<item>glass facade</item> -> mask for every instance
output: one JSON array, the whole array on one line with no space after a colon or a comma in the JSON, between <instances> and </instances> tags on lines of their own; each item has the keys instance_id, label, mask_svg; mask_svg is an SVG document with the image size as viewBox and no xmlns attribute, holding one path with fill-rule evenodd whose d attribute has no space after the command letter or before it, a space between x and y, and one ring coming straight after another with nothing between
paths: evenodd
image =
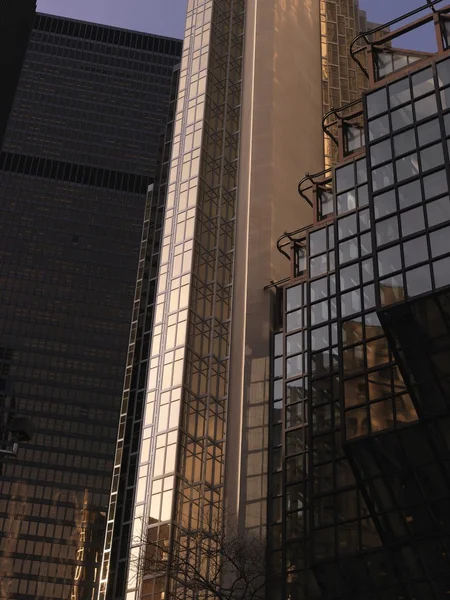
<instances>
[{"instance_id":1,"label":"glass facade","mask_svg":"<svg viewBox=\"0 0 450 600\"><path fill-rule=\"evenodd\" d=\"M0 346L14 389L17 414L30 418L36 429L32 441L20 446L17 458L4 462L0 492L0 599L90 598L95 597L108 508L113 463L131 320L134 324L133 299L147 189L153 178L171 92L173 67L180 61L181 45L179 41L37 14L0 157L1 241L0 245L2 296L0 315Z\"/></svg>"},{"instance_id":2,"label":"glass facade","mask_svg":"<svg viewBox=\"0 0 450 600\"><path fill-rule=\"evenodd\" d=\"M441 599L450 593L449 531L446 506L450 495L448 479L449 388L449 327L448 298L450 281L449 120L450 59L441 52L432 57L423 56L401 62L395 72L387 69L376 86L364 95L364 137L346 161L335 166L331 180L319 177L315 185L316 225L298 236L290 235L293 276L282 292L283 327L274 333L272 359L271 450L269 485L269 563L276 582L270 598L311 599ZM437 34L441 36L440 13L434 15ZM447 19L448 7L443 9L442 18Z\"/></svg>"},{"instance_id":3,"label":"glass facade","mask_svg":"<svg viewBox=\"0 0 450 600\"><path fill-rule=\"evenodd\" d=\"M36 0L26 0L19 2L12 0L4 0L0 8L0 75L2 82L2 89L0 95L0 147L1 147L16 89L29 38L31 32L36 9Z\"/></svg>"}]
</instances>

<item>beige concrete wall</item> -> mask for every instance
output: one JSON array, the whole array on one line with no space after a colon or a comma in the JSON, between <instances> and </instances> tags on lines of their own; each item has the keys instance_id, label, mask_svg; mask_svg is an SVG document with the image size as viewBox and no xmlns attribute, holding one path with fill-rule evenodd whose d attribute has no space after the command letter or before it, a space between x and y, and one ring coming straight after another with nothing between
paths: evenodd
<instances>
[{"instance_id":1,"label":"beige concrete wall","mask_svg":"<svg viewBox=\"0 0 450 600\"><path fill-rule=\"evenodd\" d=\"M269 353L271 333L271 294L262 290L271 280L279 280L289 274L289 262L276 251L276 240L286 230L292 230L312 222L312 211L297 194L298 180L307 172L319 172L323 164L323 150L319 4L318 0L248 0L247 8L243 108L241 139L231 361L231 373L227 446L227 494L228 510L239 515L240 526L263 532L266 519L268 423L269 413Z\"/></svg>"}]
</instances>

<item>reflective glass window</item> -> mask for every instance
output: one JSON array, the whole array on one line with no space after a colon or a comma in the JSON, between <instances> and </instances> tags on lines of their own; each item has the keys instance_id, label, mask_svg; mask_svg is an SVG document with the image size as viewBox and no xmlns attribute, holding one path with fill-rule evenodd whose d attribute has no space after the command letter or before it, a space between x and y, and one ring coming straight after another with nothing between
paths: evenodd
<instances>
[{"instance_id":1,"label":"reflective glass window","mask_svg":"<svg viewBox=\"0 0 450 600\"><path fill-rule=\"evenodd\" d=\"M358 186L367 182L367 174L366 159L364 158L356 162L356 170L357 180Z\"/></svg>"},{"instance_id":2,"label":"reflective glass window","mask_svg":"<svg viewBox=\"0 0 450 600\"><path fill-rule=\"evenodd\" d=\"M356 193L354 189L337 196L337 213L340 214L356 209Z\"/></svg>"},{"instance_id":3,"label":"reflective glass window","mask_svg":"<svg viewBox=\"0 0 450 600\"><path fill-rule=\"evenodd\" d=\"M448 197L444 197L437 200L430 202L426 205L426 208L428 220L428 224L430 227L444 223L450 219L450 201Z\"/></svg>"},{"instance_id":4,"label":"reflective glass window","mask_svg":"<svg viewBox=\"0 0 450 600\"><path fill-rule=\"evenodd\" d=\"M324 348L329 346L329 327L325 326L311 331L311 349L314 351L320 350Z\"/></svg>"},{"instance_id":5,"label":"reflective glass window","mask_svg":"<svg viewBox=\"0 0 450 600\"><path fill-rule=\"evenodd\" d=\"M373 117L379 114L387 111L387 99L386 90L387 89L383 88L379 90L370 94L366 96L367 102L367 106L368 118Z\"/></svg>"},{"instance_id":6,"label":"reflective glass window","mask_svg":"<svg viewBox=\"0 0 450 600\"><path fill-rule=\"evenodd\" d=\"M302 306L302 284L294 287L288 288L286 291L286 307L287 311L293 310Z\"/></svg>"},{"instance_id":7,"label":"reflective glass window","mask_svg":"<svg viewBox=\"0 0 450 600\"><path fill-rule=\"evenodd\" d=\"M343 318L350 315L361 311L361 293L360 288L356 290L352 291L341 295L341 314Z\"/></svg>"},{"instance_id":8,"label":"reflective glass window","mask_svg":"<svg viewBox=\"0 0 450 600\"><path fill-rule=\"evenodd\" d=\"M338 220L338 235L339 239L343 239L355 235L357 232L357 225L356 214L353 214L346 217L342 218Z\"/></svg>"},{"instance_id":9,"label":"reflective glass window","mask_svg":"<svg viewBox=\"0 0 450 600\"><path fill-rule=\"evenodd\" d=\"M363 185L357 189L358 201L358 206L360 207L365 206L369 204L368 187L367 185Z\"/></svg>"},{"instance_id":10,"label":"reflective glass window","mask_svg":"<svg viewBox=\"0 0 450 600\"><path fill-rule=\"evenodd\" d=\"M414 121L413 116L412 105L407 105L407 106L394 110L391 114L392 130L396 131L403 128L413 124Z\"/></svg>"},{"instance_id":11,"label":"reflective glass window","mask_svg":"<svg viewBox=\"0 0 450 600\"><path fill-rule=\"evenodd\" d=\"M418 127L418 133L419 145L422 146L432 142L441 138L441 133L439 119L435 119Z\"/></svg>"},{"instance_id":12,"label":"reflective glass window","mask_svg":"<svg viewBox=\"0 0 450 600\"><path fill-rule=\"evenodd\" d=\"M442 106L443 110L446 110L450 108L450 88L446 88L440 92Z\"/></svg>"},{"instance_id":13,"label":"reflective glass window","mask_svg":"<svg viewBox=\"0 0 450 600\"><path fill-rule=\"evenodd\" d=\"M274 377L282 377L283 372L282 368L283 360L282 358L278 358L274 360Z\"/></svg>"},{"instance_id":14,"label":"reflective glass window","mask_svg":"<svg viewBox=\"0 0 450 600\"><path fill-rule=\"evenodd\" d=\"M286 384L286 400L287 404L291 404L296 403L307 398L307 389L305 385L305 378L297 379L298 380L291 381Z\"/></svg>"},{"instance_id":15,"label":"reflective glass window","mask_svg":"<svg viewBox=\"0 0 450 600\"><path fill-rule=\"evenodd\" d=\"M359 219L359 226L360 232L366 231L366 230L370 228L370 214L369 210L363 210L358 213Z\"/></svg>"},{"instance_id":16,"label":"reflective glass window","mask_svg":"<svg viewBox=\"0 0 450 600\"><path fill-rule=\"evenodd\" d=\"M398 181L402 181L418 174L419 170L418 158L417 153L414 153L397 160L395 161L397 177Z\"/></svg>"},{"instance_id":17,"label":"reflective glass window","mask_svg":"<svg viewBox=\"0 0 450 600\"><path fill-rule=\"evenodd\" d=\"M432 256L434 257L450 252L450 227L446 227L430 234L430 239Z\"/></svg>"},{"instance_id":18,"label":"reflective glass window","mask_svg":"<svg viewBox=\"0 0 450 600\"><path fill-rule=\"evenodd\" d=\"M389 96L391 109L395 107L405 103L411 100L411 94L410 89L409 78L407 77L396 82L388 86Z\"/></svg>"},{"instance_id":19,"label":"reflective glass window","mask_svg":"<svg viewBox=\"0 0 450 600\"><path fill-rule=\"evenodd\" d=\"M370 142L386 135L390 133L389 126L389 118L387 114L383 116L369 121L369 136Z\"/></svg>"},{"instance_id":20,"label":"reflective glass window","mask_svg":"<svg viewBox=\"0 0 450 600\"><path fill-rule=\"evenodd\" d=\"M379 143L375 144L370 147L370 151L371 163L373 167L379 164L391 159L392 155L391 147L391 143L390 138Z\"/></svg>"},{"instance_id":21,"label":"reflective glass window","mask_svg":"<svg viewBox=\"0 0 450 600\"><path fill-rule=\"evenodd\" d=\"M444 115L444 121L445 135L448 136L450 135L450 113L448 113Z\"/></svg>"},{"instance_id":22,"label":"reflective glass window","mask_svg":"<svg viewBox=\"0 0 450 600\"><path fill-rule=\"evenodd\" d=\"M421 236L410 241L405 242L403 246L404 254L405 266L408 267L421 262L428 260L428 248L426 236Z\"/></svg>"},{"instance_id":23,"label":"reflective glass window","mask_svg":"<svg viewBox=\"0 0 450 600\"><path fill-rule=\"evenodd\" d=\"M393 137L394 144L394 151L396 156L410 152L416 148L416 142L414 129L410 129Z\"/></svg>"},{"instance_id":24,"label":"reflective glass window","mask_svg":"<svg viewBox=\"0 0 450 600\"><path fill-rule=\"evenodd\" d=\"M286 359L286 378L289 379L295 376L301 375L303 372L303 355L302 354Z\"/></svg>"},{"instance_id":25,"label":"reflective glass window","mask_svg":"<svg viewBox=\"0 0 450 600\"><path fill-rule=\"evenodd\" d=\"M410 296L415 296L424 293L432 289L430 267L429 265L425 265L418 268L406 272L406 282L408 294Z\"/></svg>"},{"instance_id":26,"label":"reflective glass window","mask_svg":"<svg viewBox=\"0 0 450 600\"><path fill-rule=\"evenodd\" d=\"M374 276L373 269L373 259L369 259L367 260L362 261L361 265L362 269L362 278L364 283L366 283L373 280Z\"/></svg>"},{"instance_id":27,"label":"reflective glass window","mask_svg":"<svg viewBox=\"0 0 450 600\"><path fill-rule=\"evenodd\" d=\"M411 76L411 80L413 96L416 98L431 92L434 91L434 81L433 76L432 69L433 68L429 67L414 74Z\"/></svg>"},{"instance_id":28,"label":"reflective glass window","mask_svg":"<svg viewBox=\"0 0 450 600\"><path fill-rule=\"evenodd\" d=\"M437 113L437 105L435 93L429 96L415 102L414 105L415 109L416 119L419 120L429 117Z\"/></svg>"},{"instance_id":29,"label":"reflective glass window","mask_svg":"<svg viewBox=\"0 0 450 600\"><path fill-rule=\"evenodd\" d=\"M394 189L384 193L376 196L374 196L373 200L375 217L378 218L386 216L396 211L396 206L395 193Z\"/></svg>"},{"instance_id":30,"label":"reflective glass window","mask_svg":"<svg viewBox=\"0 0 450 600\"><path fill-rule=\"evenodd\" d=\"M319 230L312 232L309 237L310 249L310 255L312 256L326 252L327 248L326 228L324 228Z\"/></svg>"},{"instance_id":31,"label":"reflective glass window","mask_svg":"<svg viewBox=\"0 0 450 600\"><path fill-rule=\"evenodd\" d=\"M310 285L310 289L311 301L314 302L320 299L327 298L328 296L328 280L326 276L324 278L313 281Z\"/></svg>"},{"instance_id":32,"label":"reflective glass window","mask_svg":"<svg viewBox=\"0 0 450 600\"><path fill-rule=\"evenodd\" d=\"M342 292L353 287L360 285L359 263L355 264L340 270L340 286Z\"/></svg>"},{"instance_id":33,"label":"reflective glass window","mask_svg":"<svg viewBox=\"0 0 450 600\"><path fill-rule=\"evenodd\" d=\"M363 302L364 310L368 310L375 307L375 290L374 285L370 284L372 285L367 285L363 287Z\"/></svg>"},{"instance_id":34,"label":"reflective glass window","mask_svg":"<svg viewBox=\"0 0 450 600\"><path fill-rule=\"evenodd\" d=\"M351 163L341 168L335 170L336 182L336 190L338 193L342 191L346 190L355 186L355 180L354 165L355 164Z\"/></svg>"},{"instance_id":35,"label":"reflective glass window","mask_svg":"<svg viewBox=\"0 0 450 600\"><path fill-rule=\"evenodd\" d=\"M422 230L425 228L424 214L423 207L421 206L405 212L400 215L401 223L402 235L407 236Z\"/></svg>"},{"instance_id":36,"label":"reflective glass window","mask_svg":"<svg viewBox=\"0 0 450 600\"><path fill-rule=\"evenodd\" d=\"M394 183L393 166L392 164L387 164L383 166L376 168L372 170L372 181L373 191L381 190L382 189L393 184Z\"/></svg>"},{"instance_id":37,"label":"reflective glass window","mask_svg":"<svg viewBox=\"0 0 450 600\"><path fill-rule=\"evenodd\" d=\"M315 257L310 259L310 277L315 277L320 275L326 273L328 269L327 258L327 254L323 254L323 255Z\"/></svg>"},{"instance_id":38,"label":"reflective glass window","mask_svg":"<svg viewBox=\"0 0 450 600\"><path fill-rule=\"evenodd\" d=\"M429 199L444 193L448 192L447 176L445 170L442 170L427 176L423 178L425 197L427 199Z\"/></svg>"},{"instance_id":39,"label":"reflective glass window","mask_svg":"<svg viewBox=\"0 0 450 600\"><path fill-rule=\"evenodd\" d=\"M406 208L417 204L422 202L422 194L419 180L417 180L399 187L398 192L399 203L400 209Z\"/></svg>"},{"instance_id":40,"label":"reflective glass window","mask_svg":"<svg viewBox=\"0 0 450 600\"><path fill-rule=\"evenodd\" d=\"M302 310L298 310L293 312L286 315L286 331L289 332L301 328L303 325Z\"/></svg>"},{"instance_id":41,"label":"reflective glass window","mask_svg":"<svg viewBox=\"0 0 450 600\"><path fill-rule=\"evenodd\" d=\"M303 334L304 333L300 332L286 337L286 352L287 356L300 353L303 349L303 344L302 342Z\"/></svg>"},{"instance_id":42,"label":"reflective glass window","mask_svg":"<svg viewBox=\"0 0 450 600\"><path fill-rule=\"evenodd\" d=\"M339 244L339 261L341 265L352 260L358 258L358 239L352 239L347 241L346 241Z\"/></svg>"},{"instance_id":43,"label":"reflective glass window","mask_svg":"<svg viewBox=\"0 0 450 600\"><path fill-rule=\"evenodd\" d=\"M450 284L450 257L446 258L433 263L433 269L436 287L442 287Z\"/></svg>"},{"instance_id":44,"label":"reflective glass window","mask_svg":"<svg viewBox=\"0 0 450 600\"><path fill-rule=\"evenodd\" d=\"M376 225L376 236L378 245L382 245L393 241L399 237L398 225L398 221L396 216L378 222Z\"/></svg>"},{"instance_id":45,"label":"reflective glass window","mask_svg":"<svg viewBox=\"0 0 450 600\"><path fill-rule=\"evenodd\" d=\"M380 276L388 275L397 271L401 270L401 259L400 246L396 244L396 246L389 248L378 253L378 264L379 272Z\"/></svg>"},{"instance_id":46,"label":"reflective glass window","mask_svg":"<svg viewBox=\"0 0 450 600\"><path fill-rule=\"evenodd\" d=\"M372 251L372 240L371 233L366 233L360 236L360 252L361 256L366 256L366 255L371 253Z\"/></svg>"},{"instance_id":47,"label":"reflective glass window","mask_svg":"<svg viewBox=\"0 0 450 600\"><path fill-rule=\"evenodd\" d=\"M276 334L274 337L274 355L277 356L281 356L283 353L283 334L279 333L281 334Z\"/></svg>"},{"instance_id":48,"label":"reflective glass window","mask_svg":"<svg viewBox=\"0 0 450 600\"><path fill-rule=\"evenodd\" d=\"M311 325L316 325L325 321L329 319L328 310L328 301L327 300L314 304L310 307L311 321Z\"/></svg>"},{"instance_id":49,"label":"reflective glass window","mask_svg":"<svg viewBox=\"0 0 450 600\"><path fill-rule=\"evenodd\" d=\"M443 164L444 162L444 158L442 145L443 144L439 143L424 149L420 151L421 162L421 166L423 171L429 170Z\"/></svg>"},{"instance_id":50,"label":"reflective glass window","mask_svg":"<svg viewBox=\"0 0 450 600\"><path fill-rule=\"evenodd\" d=\"M301 403L294 404L286 407L286 427L288 428L303 424L305 422L304 411L304 402L299 402Z\"/></svg>"},{"instance_id":51,"label":"reflective glass window","mask_svg":"<svg viewBox=\"0 0 450 600\"><path fill-rule=\"evenodd\" d=\"M380 280L380 290L381 304L384 306L392 304L396 302L404 300L403 274L400 274L395 276Z\"/></svg>"}]
</instances>

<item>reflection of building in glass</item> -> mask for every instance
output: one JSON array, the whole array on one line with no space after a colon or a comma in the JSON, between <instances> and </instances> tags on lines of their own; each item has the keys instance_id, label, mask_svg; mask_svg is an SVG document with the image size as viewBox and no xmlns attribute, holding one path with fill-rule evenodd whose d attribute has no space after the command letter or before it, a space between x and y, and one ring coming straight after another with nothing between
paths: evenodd
<instances>
[{"instance_id":1,"label":"reflection of building in glass","mask_svg":"<svg viewBox=\"0 0 450 600\"><path fill-rule=\"evenodd\" d=\"M0 489L0 598L39 600L89 598L96 594L96 574L102 549L133 304L133 298L147 188L153 178L170 95L173 66L180 61L181 43L175 40L38 14L34 23L0 157L0 258L1 272L0 333L0 364L8 352L9 374L14 384L17 415L29 417L36 430L31 442L19 446L17 458L3 462ZM14 7L27 3L13 0Z\"/></svg>"},{"instance_id":2,"label":"reflection of building in glass","mask_svg":"<svg viewBox=\"0 0 450 600\"><path fill-rule=\"evenodd\" d=\"M348 108L339 131L339 163L330 171L304 178L299 187L300 194L313 203L314 223L280 238L279 249L292 260L290 282L279 285L277 297L282 299L282 324L273 340L269 534L270 563L282 579L276 598L346 600L365 598L439 599L450 594L450 554L448 549L450 484L448 474L450 422L450 202L449 197L450 89L449 25L450 8L426 7L417 10L417 20L404 28L368 37L352 45L352 53L369 84L360 105ZM438 44L436 54L396 51L396 37L432 23ZM363 127L359 142L354 134L352 118Z\"/></svg>"}]
</instances>

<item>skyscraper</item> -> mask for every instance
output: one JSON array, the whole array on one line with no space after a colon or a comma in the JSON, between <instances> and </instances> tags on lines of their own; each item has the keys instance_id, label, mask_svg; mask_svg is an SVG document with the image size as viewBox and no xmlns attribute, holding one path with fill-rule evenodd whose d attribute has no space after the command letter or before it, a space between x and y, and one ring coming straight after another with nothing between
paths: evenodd
<instances>
[{"instance_id":1,"label":"skyscraper","mask_svg":"<svg viewBox=\"0 0 450 600\"><path fill-rule=\"evenodd\" d=\"M333 169L302 179L299 188L302 199L313 204L313 223L305 228L299 218L298 228L282 236L278 244L283 256L291 261L290 281L277 285L282 318L275 326L272 365L271 455L269 483L269 560L282 581L270 598L349 600L367 598L438 599L450 594L448 441L449 437L449 357L450 215L449 186L450 86L449 28L450 6L425 6L408 17L417 19L410 24L399 18L392 32L383 34L374 44L372 35L364 36L364 46L348 48L370 87L357 105L353 104L340 121L338 144L340 159ZM402 50L404 35L413 33L420 39L435 35L435 53Z\"/></svg>"},{"instance_id":2,"label":"skyscraper","mask_svg":"<svg viewBox=\"0 0 450 600\"><path fill-rule=\"evenodd\" d=\"M4 462L0 491L0 598L32 599L90 598L94 595L99 556L102 549L127 352L139 250L148 185L153 181L161 135L164 131L171 90L173 67L180 61L181 43L177 40L37 14L0 157L0 242L1 268L0 335L1 356L14 385L16 412L32 419L36 430L32 441L20 448L17 458Z\"/></svg>"},{"instance_id":3,"label":"skyscraper","mask_svg":"<svg viewBox=\"0 0 450 600\"><path fill-rule=\"evenodd\" d=\"M153 575L142 568L148 538L170 549L169 560L179 542L198 530L209 531L227 515L235 519L237 528L262 536L266 533L270 370L270 350L274 304L263 288L271 281L286 277L290 272L276 250L277 237L295 221L311 224L312 210L296 194L299 171L321 172L324 162L322 119L328 100L322 93L324 79L332 74L322 51L328 33L344 23L345 37L337 36L336 45L345 44L359 29L356 3L344 2L352 11L331 12L341 2L264 2L237 0L190 0L188 7L163 226L158 250L160 261L153 289L154 316L153 329L141 357L137 392L144 403L140 426L135 485L128 488L126 509L117 514L117 488L112 491L99 598L161 600L177 587L177 598L190 595L180 572L178 582L166 577L170 570ZM208 558L191 550L191 558L212 574L213 566L204 562ZM117 478L128 464L120 464L122 436L117 446ZM339 90L346 77L344 70L336 85ZM137 424L131 413L127 421ZM126 533L118 535L125 523Z\"/></svg>"},{"instance_id":4,"label":"skyscraper","mask_svg":"<svg viewBox=\"0 0 450 600\"><path fill-rule=\"evenodd\" d=\"M0 7L0 76L2 83L0 97L0 148L6 127L27 46L32 27L36 9L36 0L24 0L20 2L13 0L4 0Z\"/></svg>"}]
</instances>

